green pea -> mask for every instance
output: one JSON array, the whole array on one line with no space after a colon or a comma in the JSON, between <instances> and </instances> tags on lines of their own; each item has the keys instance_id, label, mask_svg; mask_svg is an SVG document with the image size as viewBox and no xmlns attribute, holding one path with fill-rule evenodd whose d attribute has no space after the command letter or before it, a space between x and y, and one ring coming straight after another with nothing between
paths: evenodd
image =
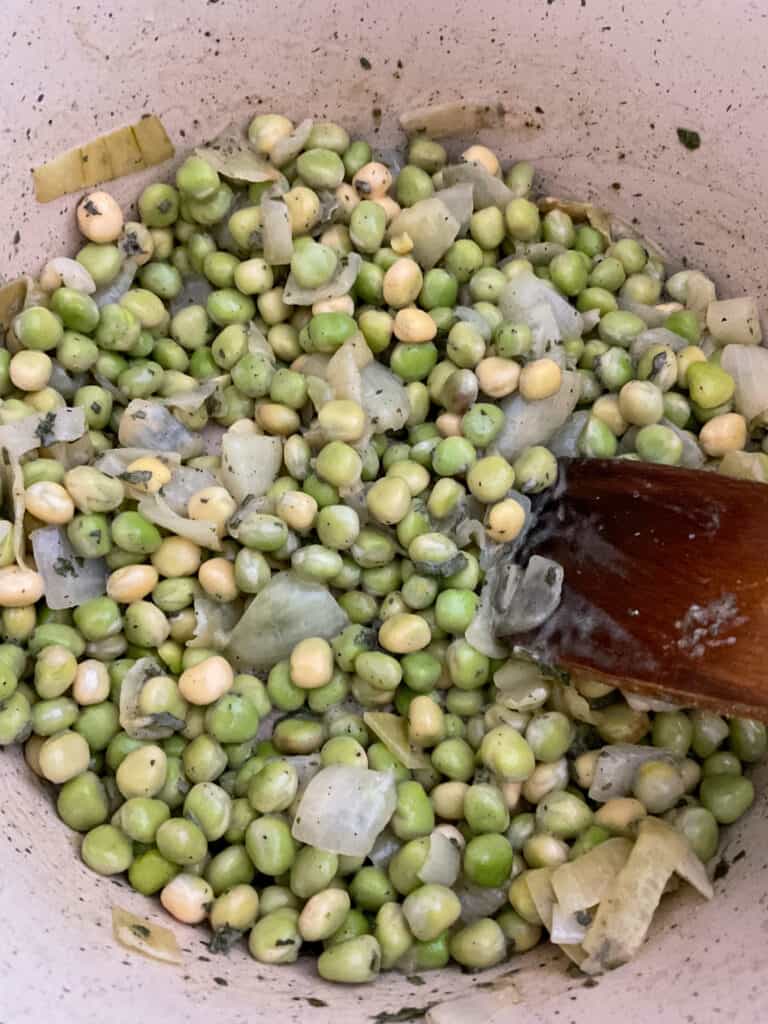
<instances>
[{"instance_id":1,"label":"green pea","mask_svg":"<svg viewBox=\"0 0 768 1024\"><path fill-rule=\"evenodd\" d=\"M605 388L611 391L618 391L633 377L632 363L628 352L622 348L615 346L607 349L595 359L594 368L596 375ZM585 365L582 357L581 365Z\"/></svg>"},{"instance_id":2,"label":"green pea","mask_svg":"<svg viewBox=\"0 0 768 1024\"><path fill-rule=\"evenodd\" d=\"M399 343L393 349L390 358L390 367L402 380L410 383L426 379L436 364L438 357L438 350L432 342L415 344Z\"/></svg>"},{"instance_id":3,"label":"green pea","mask_svg":"<svg viewBox=\"0 0 768 1024\"><path fill-rule=\"evenodd\" d=\"M664 326L667 330L671 330L687 340L692 345L697 345L701 338L701 328L698 318L694 312L690 310L680 310L672 313L664 322Z\"/></svg>"},{"instance_id":4,"label":"green pea","mask_svg":"<svg viewBox=\"0 0 768 1024\"><path fill-rule=\"evenodd\" d=\"M526 739L512 727L501 725L490 730L482 740L479 753L483 763L501 779L520 782L524 781L532 774L535 767L535 754ZM553 734L555 741L550 747L547 743L548 752L552 753L563 741L557 722Z\"/></svg>"},{"instance_id":5,"label":"green pea","mask_svg":"<svg viewBox=\"0 0 768 1024\"><path fill-rule=\"evenodd\" d=\"M643 427L636 436L635 444L638 454L646 461L669 465L678 465L682 456L683 446L681 438L670 428L659 424Z\"/></svg>"},{"instance_id":6,"label":"green pea","mask_svg":"<svg viewBox=\"0 0 768 1024\"><path fill-rule=\"evenodd\" d=\"M151 848L139 854L132 863L128 872L128 880L134 889L146 896L153 895L157 893L171 881L179 871L179 867L162 856L157 849Z\"/></svg>"},{"instance_id":7,"label":"green pea","mask_svg":"<svg viewBox=\"0 0 768 1024\"><path fill-rule=\"evenodd\" d=\"M529 923L509 906L496 916L496 921L503 933L511 951L520 954L528 951L540 942L543 932L541 926Z\"/></svg>"},{"instance_id":8,"label":"green pea","mask_svg":"<svg viewBox=\"0 0 768 1024\"><path fill-rule=\"evenodd\" d=\"M97 873L103 875L119 874L129 869L133 858L132 842L117 828L107 823L95 827L86 834L81 849L81 855L87 866Z\"/></svg>"},{"instance_id":9,"label":"green pea","mask_svg":"<svg viewBox=\"0 0 768 1024\"><path fill-rule=\"evenodd\" d=\"M504 239L506 228L502 212L497 207L493 206L474 212L470 221L470 233L473 240L483 249L496 249Z\"/></svg>"},{"instance_id":10,"label":"green pea","mask_svg":"<svg viewBox=\"0 0 768 1024\"><path fill-rule=\"evenodd\" d=\"M580 252L572 251L558 254L554 257L549 265L551 280L562 293L572 297L577 295L587 286L588 270Z\"/></svg>"},{"instance_id":11,"label":"green pea","mask_svg":"<svg viewBox=\"0 0 768 1024\"><path fill-rule=\"evenodd\" d=\"M435 449L433 457L433 469L440 476L454 476L463 475L475 462L477 457L474 445L465 437L452 436L442 440Z\"/></svg>"},{"instance_id":12,"label":"green pea","mask_svg":"<svg viewBox=\"0 0 768 1024\"><path fill-rule=\"evenodd\" d=\"M705 863L716 854L719 843L719 830L717 822L713 814L704 807L698 807L690 806L671 812L670 816L674 825L687 839L695 854Z\"/></svg>"},{"instance_id":13,"label":"green pea","mask_svg":"<svg viewBox=\"0 0 768 1024\"><path fill-rule=\"evenodd\" d=\"M103 388L93 385L88 385L78 389L74 396L73 405L83 409L88 427L92 429L102 429L108 425L112 411L113 403L112 396Z\"/></svg>"},{"instance_id":14,"label":"green pea","mask_svg":"<svg viewBox=\"0 0 768 1024\"><path fill-rule=\"evenodd\" d=\"M109 816L109 803L104 785L94 772L87 771L63 784L57 796L57 811L62 820L71 828L80 832L86 832L106 822Z\"/></svg>"},{"instance_id":15,"label":"green pea","mask_svg":"<svg viewBox=\"0 0 768 1024\"><path fill-rule=\"evenodd\" d=\"M569 860L574 860L612 837L612 833L608 830L596 825L592 825L585 829L572 845L569 856Z\"/></svg>"},{"instance_id":16,"label":"green pea","mask_svg":"<svg viewBox=\"0 0 768 1024\"><path fill-rule=\"evenodd\" d=\"M593 309L597 309L602 317L618 309L618 304L614 295L606 289L598 287L590 286L584 289L579 295L576 303L577 309L581 312L586 312ZM644 323L641 329L645 329Z\"/></svg>"},{"instance_id":17,"label":"green pea","mask_svg":"<svg viewBox=\"0 0 768 1024\"><path fill-rule=\"evenodd\" d=\"M732 718L729 723L730 744L733 751L742 762L753 763L761 761L765 756L768 745L768 734L765 724L755 720L739 718Z\"/></svg>"},{"instance_id":18,"label":"green pea","mask_svg":"<svg viewBox=\"0 0 768 1024\"><path fill-rule=\"evenodd\" d=\"M685 785L680 773L676 767L663 761L647 761L638 768L633 783L632 791L634 796L643 803L648 811L653 814L663 813L673 807L684 794Z\"/></svg>"},{"instance_id":19,"label":"green pea","mask_svg":"<svg viewBox=\"0 0 768 1024\"><path fill-rule=\"evenodd\" d=\"M291 272L299 285L304 288L317 288L327 283L333 276L336 271L338 263L338 254L328 246L309 240L300 249L295 248L291 263Z\"/></svg>"},{"instance_id":20,"label":"green pea","mask_svg":"<svg viewBox=\"0 0 768 1024\"><path fill-rule=\"evenodd\" d=\"M716 751L706 757L702 765L702 775L705 777L712 775L741 775L742 771L742 766L740 760L732 751Z\"/></svg>"},{"instance_id":21,"label":"green pea","mask_svg":"<svg viewBox=\"0 0 768 1024\"><path fill-rule=\"evenodd\" d=\"M545 795L536 806L536 826L543 832L561 839L574 839L592 824L592 811L582 799L567 791L556 791Z\"/></svg>"},{"instance_id":22,"label":"green pea","mask_svg":"<svg viewBox=\"0 0 768 1024\"><path fill-rule=\"evenodd\" d=\"M296 909L284 907L261 917L252 928L249 937L249 951L256 960L268 964L283 964L296 962L301 945L301 939L297 927L299 913Z\"/></svg>"},{"instance_id":23,"label":"green pea","mask_svg":"<svg viewBox=\"0 0 768 1024\"><path fill-rule=\"evenodd\" d=\"M43 351L47 351L57 347L63 338L64 329L60 318L53 312L42 306L31 306L26 309L13 320L13 330L20 343L24 348Z\"/></svg>"},{"instance_id":24,"label":"green pea","mask_svg":"<svg viewBox=\"0 0 768 1024\"><path fill-rule=\"evenodd\" d=\"M76 255L76 260L89 271L97 287L102 287L112 282L120 271L123 261L123 257L117 246L112 244L105 244L87 243Z\"/></svg>"},{"instance_id":25,"label":"green pea","mask_svg":"<svg viewBox=\"0 0 768 1024\"><path fill-rule=\"evenodd\" d=\"M437 771L448 778L457 781L467 782L474 773L474 751L464 739L456 737L441 741L431 752L431 762Z\"/></svg>"},{"instance_id":26,"label":"green pea","mask_svg":"<svg viewBox=\"0 0 768 1024\"><path fill-rule=\"evenodd\" d=\"M371 935L365 934L333 945L325 950L318 959L317 968L321 977L328 981L343 983L357 984L373 981L378 975L381 965L381 952L378 941Z\"/></svg>"},{"instance_id":27,"label":"green pea","mask_svg":"<svg viewBox=\"0 0 768 1024\"><path fill-rule=\"evenodd\" d=\"M298 776L295 768L287 760L279 759L267 762L253 778L248 786L248 800L252 808L262 814L269 814L287 810L295 798L298 788Z\"/></svg>"},{"instance_id":28,"label":"green pea","mask_svg":"<svg viewBox=\"0 0 768 1024\"><path fill-rule=\"evenodd\" d=\"M207 851L207 841L205 835L198 825L183 818L175 817L162 822L157 829L155 838L157 847L162 856L172 863L182 866L190 866L198 863L204 858Z\"/></svg>"},{"instance_id":29,"label":"green pea","mask_svg":"<svg viewBox=\"0 0 768 1024\"><path fill-rule=\"evenodd\" d=\"M138 203L141 219L149 228L160 228L169 227L177 220L179 212L179 194L172 186L158 183L149 186L142 192Z\"/></svg>"},{"instance_id":30,"label":"green pea","mask_svg":"<svg viewBox=\"0 0 768 1024\"><path fill-rule=\"evenodd\" d=\"M374 933L381 949L382 962L382 968L386 970L391 968L411 947L414 941L403 912L402 908L399 903L393 901L382 904L377 912Z\"/></svg>"},{"instance_id":31,"label":"green pea","mask_svg":"<svg viewBox=\"0 0 768 1024\"><path fill-rule=\"evenodd\" d=\"M257 870L263 874L276 877L291 869L296 856L296 845L286 821L273 815L265 815L255 819L247 828L245 840L246 849Z\"/></svg>"},{"instance_id":32,"label":"green pea","mask_svg":"<svg viewBox=\"0 0 768 1024\"><path fill-rule=\"evenodd\" d=\"M213 857L205 868L204 877L208 881L217 897L231 890L236 886L249 885L254 880L255 870L244 845L240 844L233 844L222 850Z\"/></svg>"},{"instance_id":33,"label":"green pea","mask_svg":"<svg viewBox=\"0 0 768 1024\"><path fill-rule=\"evenodd\" d=\"M754 802L754 788L751 781L741 776L731 775L711 775L703 778L699 792L699 797L704 808L711 812L718 824L731 824L739 819Z\"/></svg>"},{"instance_id":34,"label":"green pea","mask_svg":"<svg viewBox=\"0 0 768 1024\"><path fill-rule=\"evenodd\" d=\"M82 709L74 726L75 731L85 738L92 752L99 752L106 750L114 737L119 733L119 723L118 710L112 702L105 701L98 704L91 705Z\"/></svg>"},{"instance_id":35,"label":"green pea","mask_svg":"<svg viewBox=\"0 0 768 1024\"><path fill-rule=\"evenodd\" d=\"M211 293L207 300L206 309L208 315L213 323L222 327L234 324L244 324L253 319L256 310L253 300L235 289L225 287Z\"/></svg>"},{"instance_id":36,"label":"green pea","mask_svg":"<svg viewBox=\"0 0 768 1024\"><path fill-rule=\"evenodd\" d=\"M453 934L450 940L450 950L452 958L465 968L482 969L491 967L503 961L507 954L507 937L497 921L486 917L473 922Z\"/></svg>"},{"instance_id":37,"label":"green pea","mask_svg":"<svg viewBox=\"0 0 768 1024\"><path fill-rule=\"evenodd\" d=\"M463 862L464 873L471 882L482 887L493 888L503 885L509 877L514 859L514 852L509 841L505 836L495 833L489 833L473 837L467 844L464 851Z\"/></svg>"},{"instance_id":38,"label":"green pea","mask_svg":"<svg viewBox=\"0 0 768 1024\"><path fill-rule=\"evenodd\" d=\"M156 526L150 522L138 512L127 511L118 514L112 522L111 527L112 541L123 550L135 554L144 555L153 553L161 544L162 538Z\"/></svg>"},{"instance_id":39,"label":"green pea","mask_svg":"<svg viewBox=\"0 0 768 1024\"><path fill-rule=\"evenodd\" d=\"M495 785L480 783L469 787L464 798L464 816L467 823L474 833L498 833L505 832L510 822L508 809L501 790Z\"/></svg>"},{"instance_id":40,"label":"green pea","mask_svg":"<svg viewBox=\"0 0 768 1024\"><path fill-rule=\"evenodd\" d=\"M652 741L654 746L665 748L680 757L685 757L688 753L693 738L694 728L692 722L684 712L657 712L654 718L652 734Z\"/></svg>"},{"instance_id":41,"label":"green pea","mask_svg":"<svg viewBox=\"0 0 768 1024\"><path fill-rule=\"evenodd\" d=\"M355 283L355 290L358 297L362 302L375 306L383 304L383 290L384 270L372 262L363 261Z\"/></svg>"},{"instance_id":42,"label":"green pea","mask_svg":"<svg viewBox=\"0 0 768 1024\"><path fill-rule=\"evenodd\" d=\"M65 287L60 287L51 295L50 308L61 320L65 328L86 334L90 334L97 326L100 316L99 308L90 296L71 288Z\"/></svg>"},{"instance_id":43,"label":"green pea","mask_svg":"<svg viewBox=\"0 0 768 1024\"><path fill-rule=\"evenodd\" d=\"M120 828L133 841L145 844L153 844L158 830L161 824L170 818L170 809L162 800L153 798L135 797L128 800L119 808L118 817Z\"/></svg>"},{"instance_id":44,"label":"green pea","mask_svg":"<svg viewBox=\"0 0 768 1024\"><path fill-rule=\"evenodd\" d=\"M390 826L397 837L403 840L408 840L429 834L434 826L434 811L428 796L419 782L406 781L400 783L397 788L397 805Z\"/></svg>"},{"instance_id":45,"label":"green pea","mask_svg":"<svg viewBox=\"0 0 768 1024\"><path fill-rule=\"evenodd\" d=\"M733 377L717 366L710 362L692 363L688 370L687 379L689 393L692 400L699 406L706 411L730 401L733 396L735 385Z\"/></svg>"},{"instance_id":46,"label":"green pea","mask_svg":"<svg viewBox=\"0 0 768 1024\"><path fill-rule=\"evenodd\" d=\"M441 307L453 307L457 301L458 293L458 282L454 276L443 268L432 268L424 276L422 287L418 300L420 306L428 311Z\"/></svg>"},{"instance_id":47,"label":"green pea","mask_svg":"<svg viewBox=\"0 0 768 1024\"><path fill-rule=\"evenodd\" d=\"M385 211L381 205L370 200L362 200L352 211L349 224L352 243L358 251L368 254L375 254L380 248L385 235L387 219Z\"/></svg>"},{"instance_id":48,"label":"green pea","mask_svg":"<svg viewBox=\"0 0 768 1024\"><path fill-rule=\"evenodd\" d=\"M434 192L434 186L430 174L420 167L412 164L406 164L402 169L397 177L395 189L398 203L404 207L410 207L421 200L429 198Z\"/></svg>"}]
</instances>

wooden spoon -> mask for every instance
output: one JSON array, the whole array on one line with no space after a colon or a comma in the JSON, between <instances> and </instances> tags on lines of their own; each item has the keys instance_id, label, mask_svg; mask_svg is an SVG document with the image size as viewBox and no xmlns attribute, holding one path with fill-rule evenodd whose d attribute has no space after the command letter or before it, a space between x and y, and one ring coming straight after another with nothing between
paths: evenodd
<instances>
[{"instance_id":1,"label":"wooden spoon","mask_svg":"<svg viewBox=\"0 0 768 1024\"><path fill-rule=\"evenodd\" d=\"M768 485L731 479L718 474L623 460L561 460L559 485L533 500L533 525L515 552L515 561L523 566L534 553L556 560L566 570L561 604L544 626L527 634L510 635L502 617L496 632L509 644L519 645L546 663L564 667L576 678L591 678L679 704L768 721Z\"/></svg>"}]
</instances>

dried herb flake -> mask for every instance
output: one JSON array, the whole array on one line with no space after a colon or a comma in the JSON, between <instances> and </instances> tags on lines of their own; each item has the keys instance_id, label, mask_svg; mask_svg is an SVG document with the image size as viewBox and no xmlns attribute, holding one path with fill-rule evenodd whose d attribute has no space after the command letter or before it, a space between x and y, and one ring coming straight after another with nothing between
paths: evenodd
<instances>
[{"instance_id":1,"label":"dried herb flake","mask_svg":"<svg viewBox=\"0 0 768 1024\"><path fill-rule=\"evenodd\" d=\"M677 128L677 135L680 142L685 148L692 151L698 149L701 144L701 138L699 132L691 129L683 128Z\"/></svg>"}]
</instances>

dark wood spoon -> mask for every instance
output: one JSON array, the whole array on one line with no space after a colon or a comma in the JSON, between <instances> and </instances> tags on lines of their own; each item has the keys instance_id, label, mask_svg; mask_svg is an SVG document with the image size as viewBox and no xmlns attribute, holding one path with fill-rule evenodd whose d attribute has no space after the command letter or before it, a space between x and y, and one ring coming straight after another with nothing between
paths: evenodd
<instances>
[{"instance_id":1,"label":"dark wood spoon","mask_svg":"<svg viewBox=\"0 0 768 1024\"><path fill-rule=\"evenodd\" d=\"M718 474L623 460L578 460L561 460L558 486L534 499L534 523L514 554L519 565L536 553L558 561L566 571L561 604L544 626L525 634L510 635L502 617L496 632L509 644L519 645L543 661L566 668L574 678L594 678L632 691L689 706L768 721L768 485L730 479Z\"/></svg>"}]
</instances>

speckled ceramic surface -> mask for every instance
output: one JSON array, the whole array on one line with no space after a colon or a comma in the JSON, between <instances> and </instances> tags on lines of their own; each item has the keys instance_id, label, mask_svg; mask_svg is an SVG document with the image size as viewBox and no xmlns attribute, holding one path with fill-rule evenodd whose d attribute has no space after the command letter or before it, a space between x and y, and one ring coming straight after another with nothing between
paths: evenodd
<instances>
[{"instance_id":1,"label":"speckled ceramic surface","mask_svg":"<svg viewBox=\"0 0 768 1024\"><path fill-rule=\"evenodd\" d=\"M179 151L256 110L333 116L388 145L397 140L396 111L461 97L503 108L496 126L480 133L502 156L534 159L546 190L601 199L674 253L685 253L719 281L723 294L748 290L768 304L764 225L764 171L768 158L765 55L768 50L768 9L759 2L699 0L622 5L606 0L464 3L451 0L375 3L335 0L133 0L132 4L85 0L65 5L4 0L0 55L0 177L4 207L0 231L0 279L10 278L73 245L72 199L39 207L32 198L30 168L61 151L151 112L161 115ZM79 864L76 838L58 823L48 798L13 751L0 754L0 1024L206 1023L363 1024L421 1019L421 1009L450 1000L462 1021L460 999L490 979L453 970L424 976L420 985L388 974L375 986L342 990L318 981L309 967L267 969L237 950L228 957L211 956L197 931L174 926L186 955L182 968L163 966L127 953L111 938L110 909L115 903L157 920L164 917L121 883L97 878ZM765 791L745 823L727 837L713 903L705 905L687 891L669 899L640 958L594 985L569 972L559 955L538 951L503 967L486 1024L648 1024L758 1024L768 1020L768 802ZM691 153L676 138L678 127L699 130L703 145ZM140 175L113 188L124 201L136 196L143 183Z\"/></svg>"}]
</instances>

